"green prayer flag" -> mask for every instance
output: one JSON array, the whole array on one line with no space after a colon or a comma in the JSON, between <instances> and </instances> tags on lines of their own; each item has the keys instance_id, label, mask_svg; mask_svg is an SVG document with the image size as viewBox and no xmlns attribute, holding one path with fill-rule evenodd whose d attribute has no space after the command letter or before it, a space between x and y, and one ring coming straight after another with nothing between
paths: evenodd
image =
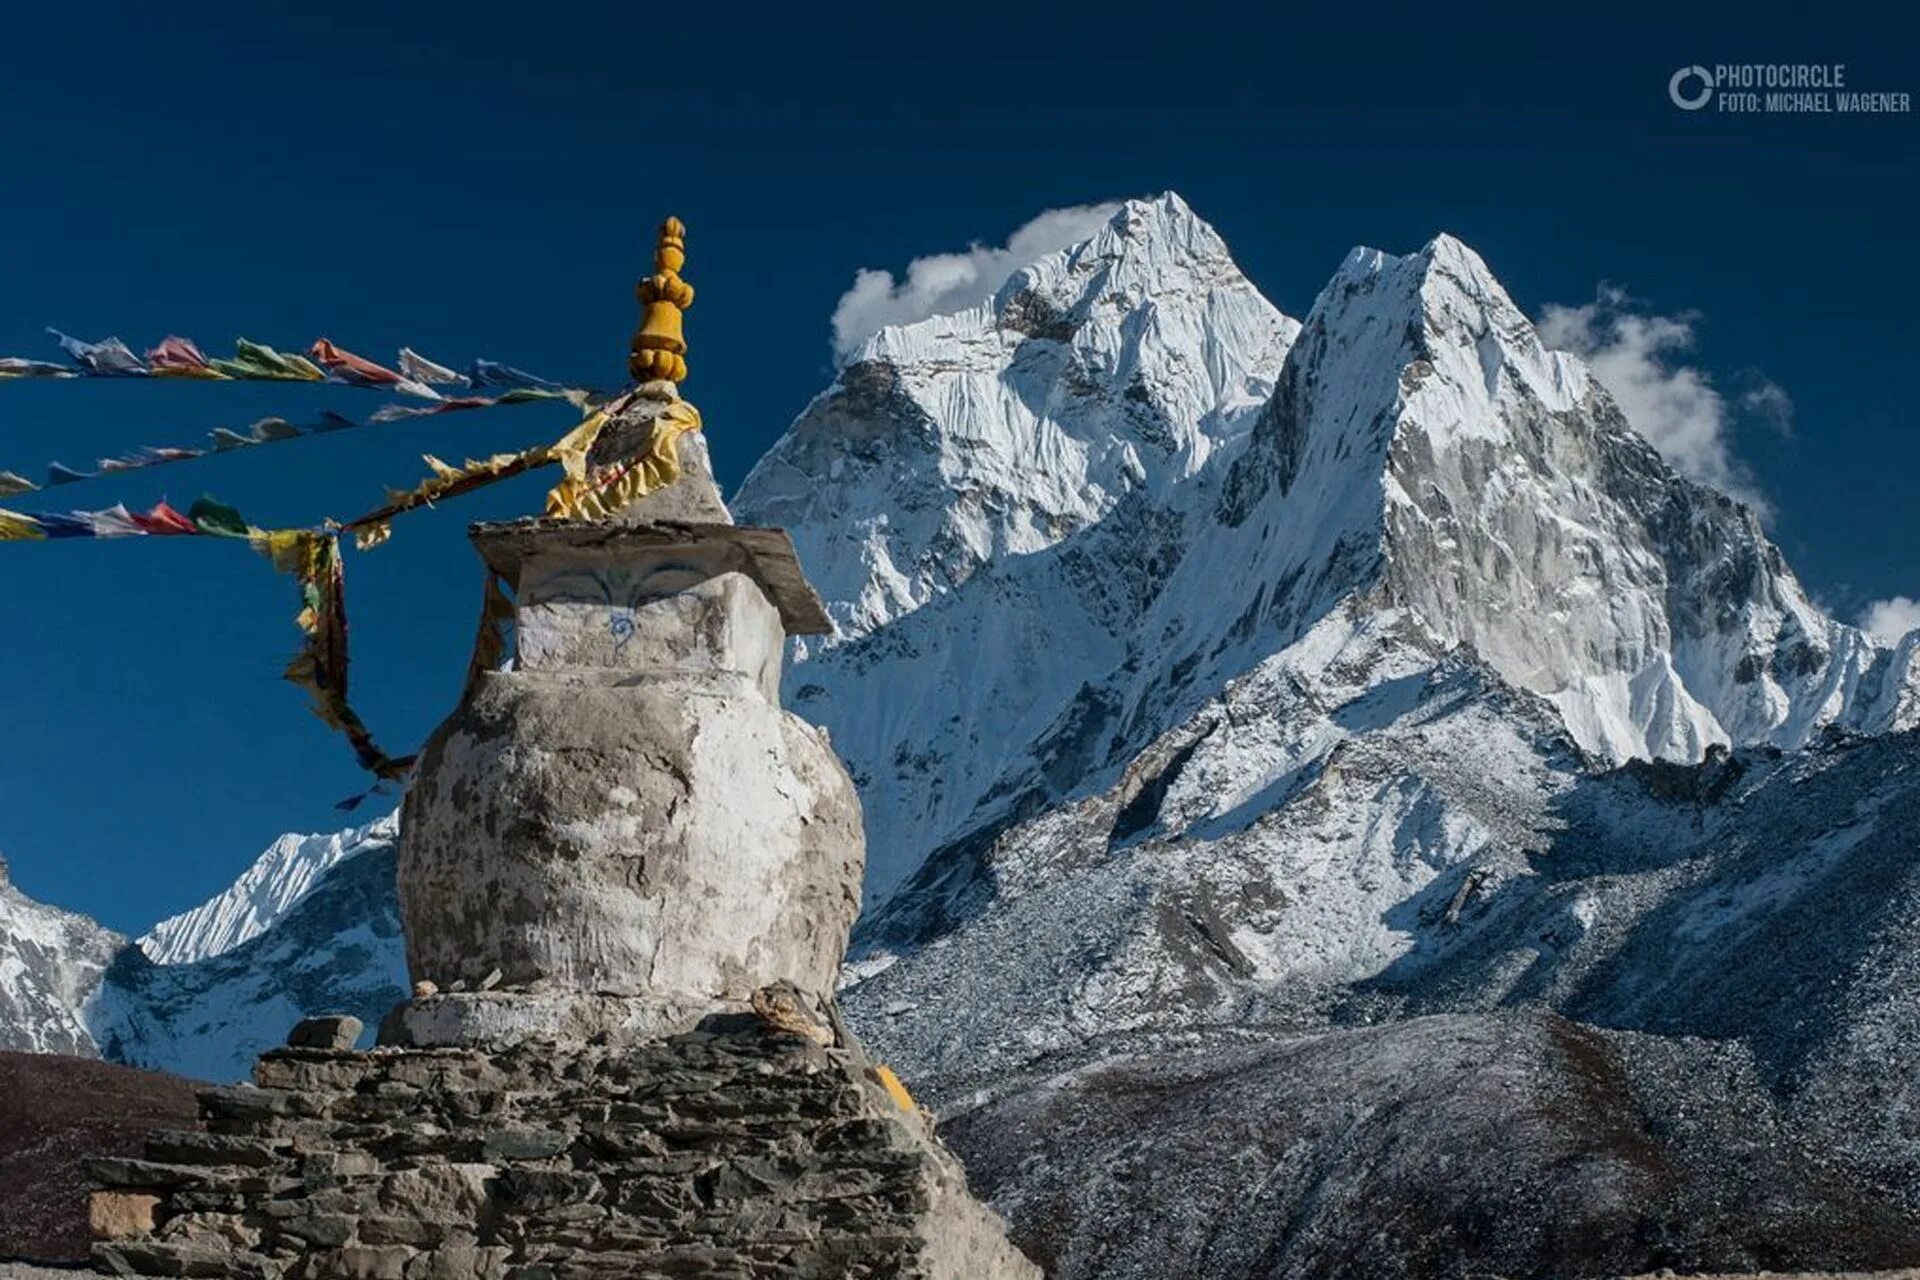
<instances>
[{"instance_id":1,"label":"green prayer flag","mask_svg":"<svg viewBox=\"0 0 1920 1280\"><path fill-rule=\"evenodd\" d=\"M192 504L187 516L202 533L221 536L248 537L250 532L250 527L237 509L220 503L209 497L203 497Z\"/></svg>"},{"instance_id":2,"label":"green prayer flag","mask_svg":"<svg viewBox=\"0 0 1920 1280\"><path fill-rule=\"evenodd\" d=\"M270 347L241 338L236 341L236 355L229 359L215 359L210 362L214 369L232 378L280 380L323 381L327 375L317 366L299 355L278 352Z\"/></svg>"}]
</instances>

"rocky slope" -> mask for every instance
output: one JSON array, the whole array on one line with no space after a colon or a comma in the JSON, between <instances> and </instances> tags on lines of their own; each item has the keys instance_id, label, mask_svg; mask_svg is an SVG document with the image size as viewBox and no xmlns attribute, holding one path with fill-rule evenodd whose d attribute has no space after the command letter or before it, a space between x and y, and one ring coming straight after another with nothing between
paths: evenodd
<instances>
[{"instance_id":1,"label":"rocky slope","mask_svg":"<svg viewBox=\"0 0 1920 1280\"><path fill-rule=\"evenodd\" d=\"M1611 1276L1646 1268L1883 1266L1912 1261L1920 1247L1912 1215L1889 1192L1845 1172L1792 1132L1738 1050L1718 1043L1620 1035L1537 1013L1436 1016L1264 1042L1120 1055L1064 1073L951 1121L943 1132L965 1152L970 1176L1018 1226L1019 1243L1055 1277L1223 1280L1253 1277ZM1700 1110L1697 1075L1714 1079L1714 1107Z\"/></svg>"},{"instance_id":2,"label":"rocky slope","mask_svg":"<svg viewBox=\"0 0 1920 1280\"><path fill-rule=\"evenodd\" d=\"M81 1265L90 1261L87 1205L91 1182L86 1165L94 1157L138 1155L148 1133L157 1128L188 1128L198 1125L192 1088L185 1080L96 1061L0 1051L0 1260L19 1258Z\"/></svg>"}]
</instances>

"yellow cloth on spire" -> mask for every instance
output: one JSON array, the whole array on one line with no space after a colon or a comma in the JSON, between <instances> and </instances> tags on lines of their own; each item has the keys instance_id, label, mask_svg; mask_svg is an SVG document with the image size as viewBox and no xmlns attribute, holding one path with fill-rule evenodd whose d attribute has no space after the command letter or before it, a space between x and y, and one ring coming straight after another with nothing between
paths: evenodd
<instances>
[{"instance_id":1,"label":"yellow cloth on spire","mask_svg":"<svg viewBox=\"0 0 1920 1280\"><path fill-rule=\"evenodd\" d=\"M687 401L674 401L652 422L652 433L644 453L590 475L586 472L584 448L580 453L578 466L567 465L567 477L549 493L545 509L548 516L576 519L605 519L635 501L676 481L682 475L676 444L687 431L700 429L702 422L698 409Z\"/></svg>"}]
</instances>

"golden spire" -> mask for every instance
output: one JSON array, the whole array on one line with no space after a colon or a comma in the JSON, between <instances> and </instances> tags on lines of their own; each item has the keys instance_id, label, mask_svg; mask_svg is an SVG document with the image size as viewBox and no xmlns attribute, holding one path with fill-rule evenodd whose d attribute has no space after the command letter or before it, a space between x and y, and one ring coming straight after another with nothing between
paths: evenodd
<instances>
[{"instance_id":1,"label":"golden spire","mask_svg":"<svg viewBox=\"0 0 1920 1280\"><path fill-rule=\"evenodd\" d=\"M670 216L660 227L654 257L654 274L640 281L635 292L643 308L641 322L632 339L629 372L634 381L640 383L662 379L680 382L688 375L682 312L693 303L694 291L677 273L685 263L684 223Z\"/></svg>"}]
</instances>

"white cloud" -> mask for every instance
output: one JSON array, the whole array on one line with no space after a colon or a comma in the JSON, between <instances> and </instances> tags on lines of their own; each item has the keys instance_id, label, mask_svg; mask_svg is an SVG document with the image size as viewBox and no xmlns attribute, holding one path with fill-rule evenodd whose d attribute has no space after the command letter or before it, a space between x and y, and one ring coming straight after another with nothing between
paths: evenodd
<instances>
[{"instance_id":1,"label":"white cloud","mask_svg":"<svg viewBox=\"0 0 1920 1280\"><path fill-rule=\"evenodd\" d=\"M1602 284L1592 303L1574 307L1547 303L1537 326L1545 345L1580 356L1617 401L1628 420L1679 472L1750 504L1765 518L1772 510L1748 471L1732 456L1729 440L1734 413L1706 373L1675 359L1693 347L1695 315L1659 315L1633 310L1635 300L1617 287ZM1742 407L1782 426L1791 422L1791 400L1781 388L1763 379L1741 398Z\"/></svg>"},{"instance_id":2,"label":"white cloud","mask_svg":"<svg viewBox=\"0 0 1920 1280\"><path fill-rule=\"evenodd\" d=\"M1891 647L1910 631L1920 627L1920 601L1903 596L1897 596L1872 603L1864 610L1859 623L1860 628L1879 643Z\"/></svg>"},{"instance_id":3,"label":"white cloud","mask_svg":"<svg viewBox=\"0 0 1920 1280\"><path fill-rule=\"evenodd\" d=\"M1790 397L1782 387L1761 375L1754 373L1749 375L1752 384L1741 394L1740 405L1744 411L1762 420L1784 437L1792 437L1795 407Z\"/></svg>"},{"instance_id":4,"label":"white cloud","mask_svg":"<svg viewBox=\"0 0 1920 1280\"><path fill-rule=\"evenodd\" d=\"M1014 272L1048 254L1089 239L1120 208L1118 202L1047 210L1017 229L1002 248L975 244L963 253L938 254L914 259L899 280L889 270L861 268L835 308L832 320L835 357L845 360L864 340L883 327L910 323L935 315L949 314L988 300Z\"/></svg>"}]
</instances>

